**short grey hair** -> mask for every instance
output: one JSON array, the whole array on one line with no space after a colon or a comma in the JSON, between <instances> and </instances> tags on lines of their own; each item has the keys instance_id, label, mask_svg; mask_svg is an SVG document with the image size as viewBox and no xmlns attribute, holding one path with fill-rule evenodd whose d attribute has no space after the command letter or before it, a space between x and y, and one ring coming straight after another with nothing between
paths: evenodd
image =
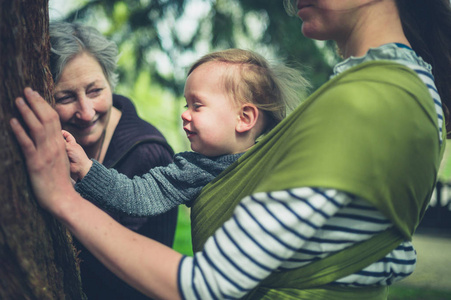
<instances>
[{"instance_id":1,"label":"short grey hair","mask_svg":"<svg viewBox=\"0 0 451 300\"><path fill-rule=\"evenodd\" d=\"M62 73L68 62L81 53L87 53L96 59L100 65L111 88L113 90L117 83L118 79L118 75L116 72L118 53L117 45L114 42L107 39L96 29L92 27L76 23L58 22L50 23L49 30L51 48L50 59L50 70L55 84L58 83Z\"/></svg>"}]
</instances>

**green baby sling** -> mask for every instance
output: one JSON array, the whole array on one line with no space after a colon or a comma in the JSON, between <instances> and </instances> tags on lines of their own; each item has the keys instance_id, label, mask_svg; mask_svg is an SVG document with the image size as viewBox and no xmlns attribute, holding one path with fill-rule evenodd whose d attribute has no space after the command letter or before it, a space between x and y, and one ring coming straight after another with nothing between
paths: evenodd
<instances>
[{"instance_id":1,"label":"green baby sling","mask_svg":"<svg viewBox=\"0 0 451 300\"><path fill-rule=\"evenodd\" d=\"M437 118L433 102L428 90L417 74L405 66L387 61L375 61L358 65L335 77L316 91L301 105L245 154L203 189L191 208L192 240L194 252L200 251L208 238L229 218L242 198L260 192L277 191L300 187L316 187L337 189L365 199L384 214L395 226L386 231L340 252L300 268L284 272L274 272L246 297L250 299L380 299L387 299L387 287L361 288L344 288L327 285L333 281L354 273L382 258L404 240L409 240L422 217L432 194L445 143L440 144L437 132Z\"/></svg>"}]
</instances>

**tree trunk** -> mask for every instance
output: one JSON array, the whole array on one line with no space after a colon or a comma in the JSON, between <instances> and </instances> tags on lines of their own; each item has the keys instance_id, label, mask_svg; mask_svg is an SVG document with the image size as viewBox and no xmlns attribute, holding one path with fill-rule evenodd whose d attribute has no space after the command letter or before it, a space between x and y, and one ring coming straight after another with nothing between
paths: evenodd
<instances>
[{"instance_id":1,"label":"tree trunk","mask_svg":"<svg viewBox=\"0 0 451 300\"><path fill-rule=\"evenodd\" d=\"M0 0L0 142L0 299L84 299L74 251L69 233L53 217L37 205L30 187L23 158L9 126L9 118L18 115L13 103L15 97L22 95L25 86L29 86L38 91L49 101L53 101L51 94L53 83L48 67L49 44L48 27L48 0Z\"/></svg>"}]
</instances>

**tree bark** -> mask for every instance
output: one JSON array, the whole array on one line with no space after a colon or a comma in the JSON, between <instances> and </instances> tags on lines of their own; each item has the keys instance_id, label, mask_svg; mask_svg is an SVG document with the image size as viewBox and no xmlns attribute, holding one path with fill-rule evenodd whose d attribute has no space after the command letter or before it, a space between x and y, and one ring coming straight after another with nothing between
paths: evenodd
<instances>
[{"instance_id":1,"label":"tree bark","mask_svg":"<svg viewBox=\"0 0 451 300\"><path fill-rule=\"evenodd\" d=\"M47 101L53 103L52 92L53 84L48 65L49 58L48 13L48 0L0 0L0 160L0 299L86 299L82 291L75 251L68 233L53 217L38 206L31 190L23 158L9 126L9 120L18 114L13 103L16 97L23 94L24 86L30 86L42 94Z\"/></svg>"}]
</instances>

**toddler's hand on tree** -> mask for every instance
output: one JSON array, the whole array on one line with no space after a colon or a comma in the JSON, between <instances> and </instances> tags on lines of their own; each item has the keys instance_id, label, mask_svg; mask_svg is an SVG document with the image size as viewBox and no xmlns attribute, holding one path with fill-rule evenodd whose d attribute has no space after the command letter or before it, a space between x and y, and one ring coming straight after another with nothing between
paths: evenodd
<instances>
[{"instance_id":1,"label":"toddler's hand on tree","mask_svg":"<svg viewBox=\"0 0 451 300\"><path fill-rule=\"evenodd\" d=\"M89 159L84 150L76 141L75 139L68 131L62 130L63 136L66 142L66 151L69 159L70 165L70 171L72 179L76 181L82 179L88 172L92 165L92 161Z\"/></svg>"}]
</instances>

